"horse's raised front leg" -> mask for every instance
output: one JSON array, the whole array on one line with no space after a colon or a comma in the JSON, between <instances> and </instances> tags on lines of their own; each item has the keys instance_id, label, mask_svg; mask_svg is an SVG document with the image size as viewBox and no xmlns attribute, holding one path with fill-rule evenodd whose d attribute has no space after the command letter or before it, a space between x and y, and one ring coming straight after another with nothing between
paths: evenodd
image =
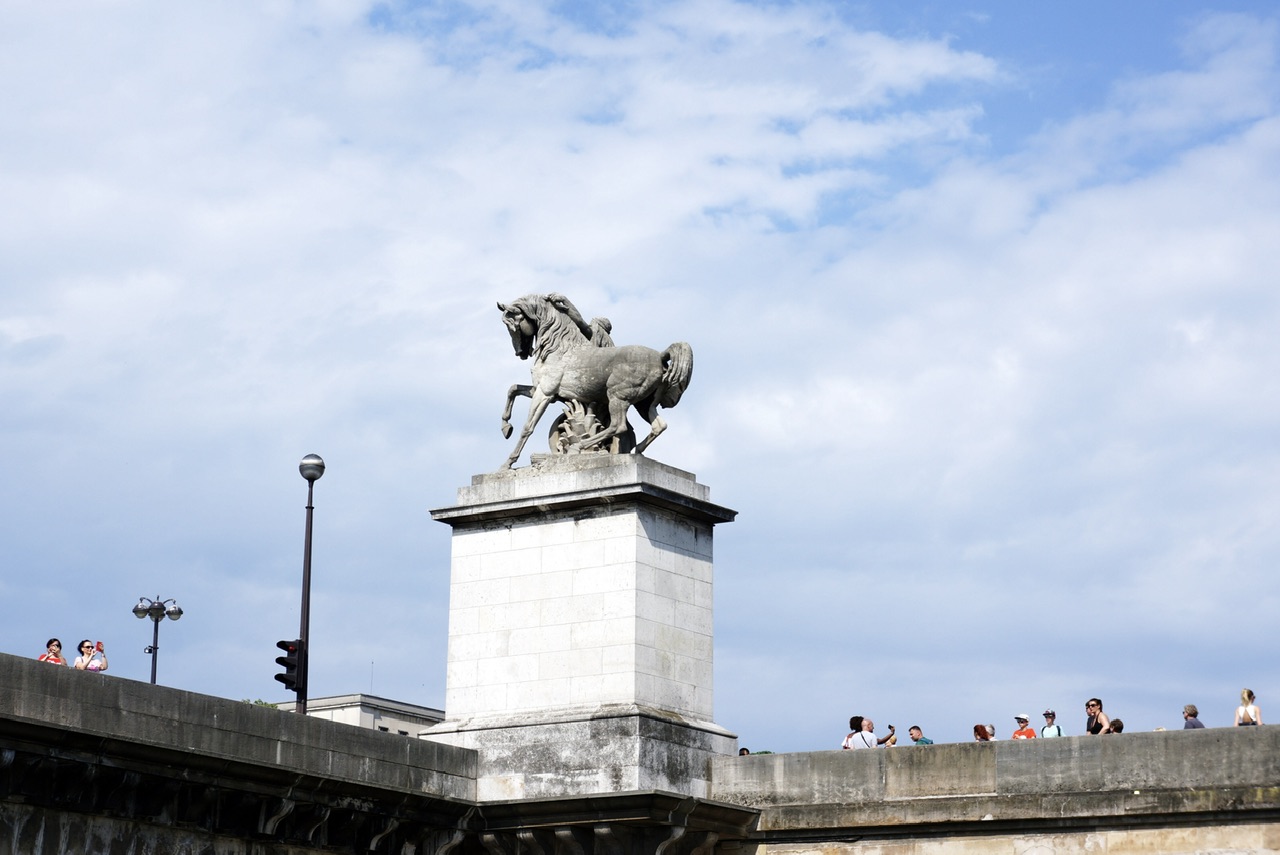
<instances>
[{"instance_id":1,"label":"horse's raised front leg","mask_svg":"<svg viewBox=\"0 0 1280 855\"><path fill-rule=\"evenodd\" d=\"M509 420L511 416L515 398L520 396L531 397L532 386L520 384L513 384L509 389L505 408L503 412L501 429L504 438L510 438L512 431L512 427Z\"/></svg>"},{"instance_id":2,"label":"horse's raised front leg","mask_svg":"<svg viewBox=\"0 0 1280 855\"><path fill-rule=\"evenodd\" d=\"M546 409L553 399L534 389L529 394L531 401L529 415L514 450L504 464L502 468L510 469L518 459L526 443Z\"/></svg>"}]
</instances>

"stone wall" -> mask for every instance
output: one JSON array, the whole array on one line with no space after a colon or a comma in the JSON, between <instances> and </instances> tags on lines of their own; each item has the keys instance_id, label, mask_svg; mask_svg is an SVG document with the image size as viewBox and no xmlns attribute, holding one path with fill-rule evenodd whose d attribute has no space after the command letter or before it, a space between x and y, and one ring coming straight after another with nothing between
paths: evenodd
<instances>
[{"instance_id":1,"label":"stone wall","mask_svg":"<svg viewBox=\"0 0 1280 855\"><path fill-rule=\"evenodd\" d=\"M1280 851L1280 728L1255 727L905 747L887 749L717 758L712 765L710 798L762 811L752 841L772 855L876 853L880 855L923 855L936 852L1052 853L1057 852L1257 852Z\"/></svg>"},{"instance_id":2,"label":"stone wall","mask_svg":"<svg viewBox=\"0 0 1280 855\"><path fill-rule=\"evenodd\" d=\"M0 851L34 855L73 853L206 853L294 855L302 852L422 850L449 840L474 806L476 757L471 751L231 701L0 654Z\"/></svg>"},{"instance_id":3,"label":"stone wall","mask_svg":"<svg viewBox=\"0 0 1280 855\"><path fill-rule=\"evenodd\" d=\"M25 855L215 853L230 855L297 855L325 852L382 852L406 855L714 855L933 855L940 853L1239 853L1280 851L1280 727L1232 728L1045 740L717 758L710 761L710 799L654 791L494 801L475 798L477 759L473 752L225 700L0 655L0 852Z\"/></svg>"},{"instance_id":4,"label":"stone wall","mask_svg":"<svg viewBox=\"0 0 1280 855\"><path fill-rule=\"evenodd\" d=\"M744 839L756 812L663 792L605 792L587 797L480 802L476 797L477 755L466 749L99 674L79 672L0 653L0 853L24 855L294 855L377 852L410 855L710 855L719 841Z\"/></svg>"},{"instance_id":5,"label":"stone wall","mask_svg":"<svg viewBox=\"0 0 1280 855\"><path fill-rule=\"evenodd\" d=\"M445 800L468 801L475 799L475 753L451 746L400 737L251 704L113 677L110 673L79 672L0 653L0 691L7 736L37 735L67 746L118 743L120 752L145 752L149 758L166 753L187 767L203 766L225 769L234 764L258 770L286 769L296 778L309 776L335 782L390 784Z\"/></svg>"}]
</instances>

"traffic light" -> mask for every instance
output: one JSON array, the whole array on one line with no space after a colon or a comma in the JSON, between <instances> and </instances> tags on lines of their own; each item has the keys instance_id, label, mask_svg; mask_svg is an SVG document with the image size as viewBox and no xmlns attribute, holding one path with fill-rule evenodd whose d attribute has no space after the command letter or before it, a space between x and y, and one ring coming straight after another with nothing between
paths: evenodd
<instances>
[{"instance_id":1,"label":"traffic light","mask_svg":"<svg viewBox=\"0 0 1280 855\"><path fill-rule=\"evenodd\" d=\"M285 655L277 657L275 661L284 668L283 673L275 675L275 680L282 682L286 688L305 697L305 649L301 638L292 640L281 640L277 642L277 647L285 652Z\"/></svg>"}]
</instances>

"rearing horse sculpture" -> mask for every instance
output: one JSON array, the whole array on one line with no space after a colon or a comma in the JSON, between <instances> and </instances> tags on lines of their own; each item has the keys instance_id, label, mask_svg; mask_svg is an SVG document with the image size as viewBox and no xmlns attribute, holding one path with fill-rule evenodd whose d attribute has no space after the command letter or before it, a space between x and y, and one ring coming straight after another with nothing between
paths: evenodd
<instances>
[{"instance_id":1,"label":"rearing horse sculpture","mask_svg":"<svg viewBox=\"0 0 1280 855\"><path fill-rule=\"evenodd\" d=\"M667 426L657 413L658 407L675 407L691 380L693 355L690 345L679 341L661 352L641 346L614 347L608 337L609 323L600 319L588 325L566 297L554 295L528 295L508 304L497 303L519 359L532 358L532 385L515 384L509 390L502 422L503 437L511 437L510 418L515 397L524 396L531 399L528 417L514 449L502 468L512 468L549 404L557 402L580 405L598 428L581 439L578 449L597 449L628 431L626 415L632 406L650 425L650 433L634 450L641 454Z\"/></svg>"}]
</instances>

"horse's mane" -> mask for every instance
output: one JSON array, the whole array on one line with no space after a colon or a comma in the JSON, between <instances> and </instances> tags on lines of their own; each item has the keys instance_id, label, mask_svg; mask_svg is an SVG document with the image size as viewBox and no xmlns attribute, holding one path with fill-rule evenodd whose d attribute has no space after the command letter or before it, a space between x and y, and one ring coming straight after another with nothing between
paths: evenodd
<instances>
[{"instance_id":1,"label":"horse's mane","mask_svg":"<svg viewBox=\"0 0 1280 855\"><path fill-rule=\"evenodd\" d=\"M576 324L554 306L545 295L527 295L514 302L526 315L536 318L538 329L535 356L589 343Z\"/></svg>"}]
</instances>

